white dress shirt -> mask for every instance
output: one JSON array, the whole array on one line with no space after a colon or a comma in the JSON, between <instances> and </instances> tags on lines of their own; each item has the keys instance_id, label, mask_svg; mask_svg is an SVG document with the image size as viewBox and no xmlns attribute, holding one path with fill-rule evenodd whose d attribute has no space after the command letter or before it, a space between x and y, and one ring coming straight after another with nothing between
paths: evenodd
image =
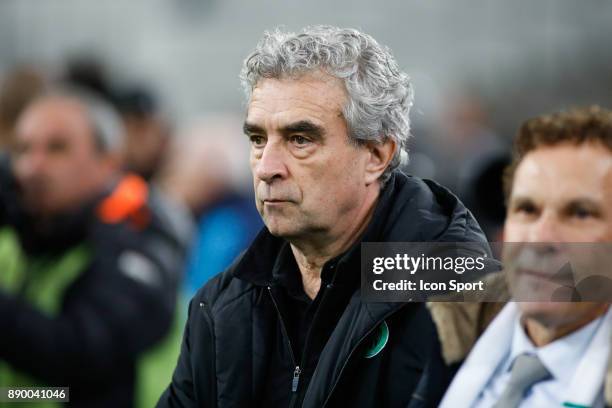
<instances>
[{"instance_id":1,"label":"white dress shirt","mask_svg":"<svg viewBox=\"0 0 612 408\"><path fill-rule=\"evenodd\" d=\"M521 403L521 407L559 407L564 406L583 407L603 407L603 380L605 376L611 339L612 317L612 310L576 331L540 348L536 348L526 334L520 322L519 311L515 303L509 303L495 319L478 341L451 385L442 402L441 407L460 407L489 408L499 399L509 381L512 364L516 357L524 353L535 354L552 375L551 379L537 383L529 390Z\"/></svg>"}]
</instances>

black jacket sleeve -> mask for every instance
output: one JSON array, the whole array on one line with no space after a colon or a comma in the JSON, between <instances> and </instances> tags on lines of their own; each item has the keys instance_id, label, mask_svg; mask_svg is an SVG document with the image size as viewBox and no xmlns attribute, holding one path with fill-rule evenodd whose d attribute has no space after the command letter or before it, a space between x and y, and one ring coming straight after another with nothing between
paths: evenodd
<instances>
[{"instance_id":1,"label":"black jacket sleeve","mask_svg":"<svg viewBox=\"0 0 612 408\"><path fill-rule=\"evenodd\" d=\"M181 350L177 365L174 372L171 383L161 397L157 405L158 408L166 407L170 408L187 407L197 407L194 392L193 373L191 365L190 323L193 305L193 299L189 306L189 319L185 327L184 334L181 346Z\"/></svg>"},{"instance_id":2,"label":"black jacket sleeve","mask_svg":"<svg viewBox=\"0 0 612 408\"><path fill-rule=\"evenodd\" d=\"M179 359L173 375L171 383L161 397L156 407L160 408L217 407L216 372L215 330L211 310L213 302L212 298L202 295L206 290L216 285L219 280L217 276L207 283L194 297L190 303L188 319L184 333Z\"/></svg>"},{"instance_id":3,"label":"black jacket sleeve","mask_svg":"<svg viewBox=\"0 0 612 408\"><path fill-rule=\"evenodd\" d=\"M152 229L138 231L125 224L106 224L99 222L92 228L90 240L94 258L88 268L65 293L60 314L52 317L36 309L20 298L0 292L0 358L16 368L47 382L51 385L90 383L96 381L104 382L121 370L133 366L138 355L165 335L173 320L182 254L172 244Z\"/></svg>"}]
</instances>

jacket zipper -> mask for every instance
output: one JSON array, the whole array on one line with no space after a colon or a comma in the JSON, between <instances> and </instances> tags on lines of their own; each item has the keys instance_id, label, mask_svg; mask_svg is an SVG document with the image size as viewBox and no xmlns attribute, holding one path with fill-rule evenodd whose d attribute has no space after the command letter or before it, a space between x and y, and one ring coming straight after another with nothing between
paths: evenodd
<instances>
[{"instance_id":1,"label":"jacket zipper","mask_svg":"<svg viewBox=\"0 0 612 408\"><path fill-rule=\"evenodd\" d=\"M292 392L296 392L299 384L299 379L301 372L300 367L298 366L296 366L294 370L292 384Z\"/></svg>"},{"instance_id":2,"label":"jacket zipper","mask_svg":"<svg viewBox=\"0 0 612 408\"><path fill-rule=\"evenodd\" d=\"M345 369L348 364L354 353L363 341L379 326L381 322L386 320L389 317L403 308L403 306L385 315L369 330L360 338L356 344L351 350L347 358L344 362L339 373L339 374L322 406L323 408L326 406L330 399L343 374Z\"/></svg>"},{"instance_id":3,"label":"jacket zipper","mask_svg":"<svg viewBox=\"0 0 612 408\"><path fill-rule=\"evenodd\" d=\"M267 286L268 292L271 298L280 320L282 333L287 342L292 362L295 368L294 367L292 382L292 393L296 392L298 388L301 371L300 367L297 363L293 350L289 336L277 303L272 293L270 286Z\"/></svg>"},{"instance_id":4,"label":"jacket zipper","mask_svg":"<svg viewBox=\"0 0 612 408\"><path fill-rule=\"evenodd\" d=\"M212 356L216 356L216 352L214 344L214 331L213 320L211 312L209 307L205 302L200 302L199 307L204 319L208 325L212 339ZM211 396L210 407L217 407L217 401L216 394L217 390L216 383L213 383L213 387L214 391L213 395ZM212 372L215 373L217 368L213 365Z\"/></svg>"}]
</instances>

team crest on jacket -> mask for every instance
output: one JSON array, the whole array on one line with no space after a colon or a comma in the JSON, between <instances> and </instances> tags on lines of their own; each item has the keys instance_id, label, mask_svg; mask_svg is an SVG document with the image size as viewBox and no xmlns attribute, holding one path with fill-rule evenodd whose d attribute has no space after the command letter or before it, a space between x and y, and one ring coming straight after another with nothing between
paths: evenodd
<instances>
[{"instance_id":1,"label":"team crest on jacket","mask_svg":"<svg viewBox=\"0 0 612 408\"><path fill-rule=\"evenodd\" d=\"M364 354L364 357L367 359L372 358L379 354L383 350L387 343L389 338L389 329L386 321L383 321L375 330L371 338Z\"/></svg>"}]
</instances>

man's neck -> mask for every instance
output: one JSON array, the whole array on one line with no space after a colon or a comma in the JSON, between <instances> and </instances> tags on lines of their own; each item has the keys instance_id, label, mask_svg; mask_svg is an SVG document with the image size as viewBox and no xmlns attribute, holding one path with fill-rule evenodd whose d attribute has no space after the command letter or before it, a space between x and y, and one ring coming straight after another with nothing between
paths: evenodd
<instances>
[{"instance_id":1,"label":"man's neck","mask_svg":"<svg viewBox=\"0 0 612 408\"><path fill-rule=\"evenodd\" d=\"M582 328L605 313L608 309L608 305L606 304L599 308L595 309L590 313L586 315L582 318L568 324L556 326L547 326L533 319L527 318L523 321L525 332L535 346L539 348L551 343L556 340L561 338Z\"/></svg>"},{"instance_id":2,"label":"man's neck","mask_svg":"<svg viewBox=\"0 0 612 408\"><path fill-rule=\"evenodd\" d=\"M343 223L339 222L332 231L324 236L318 236L311 240L302 240L291 242L291 248L302 277L302 281L305 292L309 298L314 299L320 290L322 269L326 262L348 250L364 232L371 220L379 195L377 190L376 193L370 195L361 207L358 207L354 214L347 214L344 218Z\"/></svg>"}]
</instances>

